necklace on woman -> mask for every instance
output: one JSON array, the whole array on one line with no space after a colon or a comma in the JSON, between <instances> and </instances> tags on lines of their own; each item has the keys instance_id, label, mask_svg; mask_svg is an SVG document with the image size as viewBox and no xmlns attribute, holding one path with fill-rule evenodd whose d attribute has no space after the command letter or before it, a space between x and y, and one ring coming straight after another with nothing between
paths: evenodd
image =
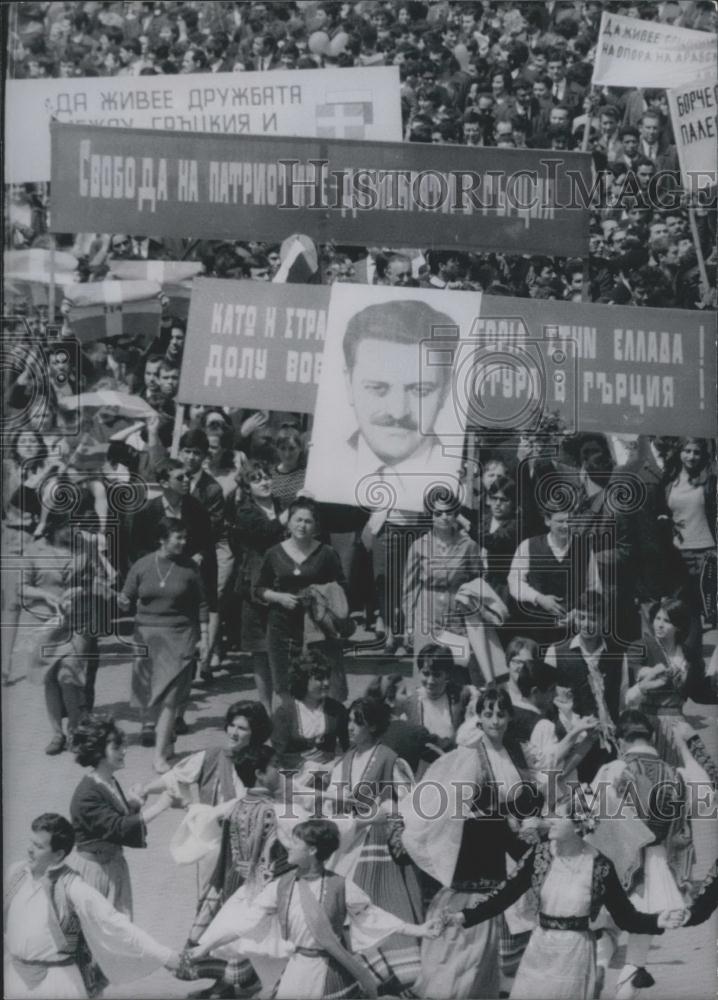
<instances>
[{"instance_id":1,"label":"necklace on woman","mask_svg":"<svg viewBox=\"0 0 718 1000\"><path fill-rule=\"evenodd\" d=\"M160 570L158 556L155 552L155 561L156 569L159 580L159 585L161 589L165 589L166 583L174 568L174 563L170 561L170 569L163 575Z\"/></svg>"}]
</instances>

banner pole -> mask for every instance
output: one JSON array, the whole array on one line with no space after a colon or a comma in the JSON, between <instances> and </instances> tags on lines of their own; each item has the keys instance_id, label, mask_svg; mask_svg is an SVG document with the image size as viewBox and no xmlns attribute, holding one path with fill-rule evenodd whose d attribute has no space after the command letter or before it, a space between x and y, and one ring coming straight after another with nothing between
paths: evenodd
<instances>
[{"instance_id":1,"label":"banner pole","mask_svg":"<svg viewBox=\"0 0 718 1000\"><path fill-rule=\"evenodd\" d=\"M695 246L703 291L703 295L707 295L710 290L710 286L705 262L702 249L700 242L695 213L695 207L689 206L688 211L691 233Z\"/></svg>"},{"instance_id":2,"label":"banner pole","mask_svg":"<svg viewBox=\"0 0 718 1000\"><path fill-rule=\"evenodd\" d=\"M50 248L50 275L48 297L48 324L54 325L56 316L55 310L56 282L56 253L54 240L53 236L52 244Z\"/></svg>"},{"instance_id":3,"label":"banner pole","mask_svg":"<svg viewBox=\"0 0 718 1000\"><path fill-rule=\"evenodd\" d=\"M177 458L179 451L179 444L182 434L184 405L177 402L173 430L171 449L170 453L172 458Z\"/></svg>"},{"instance_id":4,"label":"banner pole","mask_svg":"<svg viewBox=\"0 0 718 1000\"><path fill-rule=\"evenodd\" d=\"M586 117L582 139L581 150L585 152L588 151L589 136L590 136L591 121L595 97L598 89L592 84L585 103L589 106L586 109Z\"/></svg>"}]
</instances>

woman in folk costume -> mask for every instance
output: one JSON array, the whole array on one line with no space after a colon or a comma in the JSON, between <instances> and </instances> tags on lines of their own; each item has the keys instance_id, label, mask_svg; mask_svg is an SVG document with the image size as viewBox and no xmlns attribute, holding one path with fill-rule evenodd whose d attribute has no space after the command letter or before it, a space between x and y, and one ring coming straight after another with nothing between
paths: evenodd
<instances>
[{"instance_id":1,"label":"woman in folk costume","mask_svg":"<svg viewBox=\"0 0 718 1000\"><path fill-rule=\"evenodd\" d=\"M641 912L682 909L687 891L695 855L690 821L686 813L687 797L686 786L676 770L660 758L653 743L654 729L648 717L639 711L628 709L618 718L617 733L620 753L618 760L602 766L594 779L593 788L597 793L605 795L609 811L612 797L617 812L625 801L638 807L638 814L652 835L651 841L640 850L633 865L625 873L622 884L629 890L631 903ZM629 935L624 966L619 974L616 993L617 1000L631 1000L640 988L652 986L655 981L645 968L651 945L651 937L641 933ZM605 937L611 938L613 929L609 926Z\"/></svg>"},{"instance_id":2,"label":"woman in folk costume","mask_svg":"<svg viewBox=\"0 0 718 1000\"><path fill-rule=\"evenodd\" d=\"M419 684L405 704L404 709L408 722L424 727L429 731L433 743L444 752L456 746L456 733L462 721L463 713L460 686L454 681L456 670L450 647L431 643L422 647L417 656Z\"/></svg>"},{"instance_id":3,"label":"woman in folk costume","mask_svg":"<svg viewBox=\"0 0 718 1000\"><path fill-rule=\"evenodd\" d=\"M641 650L642 658L635 666L636 683L628 689L625 699L626 707L639 709L647 715L656 726L656 748L661 757L671 766L680 766L682 762L680 750L675 741L672 723L675 718L681 716L684 703L689 698L699 703L715 703L715 692L712 678L706 676L705 664L700 649L692 649L688 640L692 625L690 607L680 599L663 598L650 609L651 632L644 634L637 648Z\"/></svg>"},{"instance_id":4,"label":"woman in folk costume","mask_svg":"<svg viewBox=\"0 0 718 1000\"><path fill-rule=\"evenodd\" d=\"M456 912L480 902L506 878L506 854L517 861L530 847L515 834L509 819L512 813L524 816L540 811L541 801L519 746L505 740L512 709L511 700L505 691L488 687L477 699L476 711L479 724L472 746L462 746L440 758L428 768L420 785L398 808L404 821L403 845L416 864L442 885L426 913L429 920L445 911ZM507 951L509 939L498 917L481 925L422 944L421 973L414 986L415 995L440 1000L470 998L485 1000L498 996L500 938L505 935ZM516 929L526 933L526 924L513 923Z\"/></svg>"},{"instance_id":5,"label":"woman in folk costume","mask_svg":"<svg viewBox=\"0 0 718 1000\"><path fill-rule=\"evenodd\" d=\"M204 891L216 865L221 839L222 822L235 803L245 795L246 789L236 770L234 760L237 752L249 746L256 747L263 745L272 733L272 723L264 707L259 701L241 700L230 705L225 716L223 743L188 755L169 771L144 785L131 790L142 800L155 793L168 793L170 798L163 801L182 805L188 810L170 843L170 851L177 864L198 863L200 896ZM196 786L199 802L192 802L191 788Z\"/></svg>"},{"instance_id":6,"label":"woman in folk costume","mask_svg":"<svg viewBox=\"0 0 718 1000\"><path fill-rule=\"evenodd\" d=\"M275 800L280 788L280 774L273 766L274 752L270 746L264 745L239 751L234 762L247 793L234 807L225 820L219 857L208 886L199 903L197 913L188 937L188 946L194 946L227 900L241 888L243 901L247 906L267 883L286 869L287 852L278 839ZM242 996L251 995L260 989L261 983L249 960L240 960L223 967L204 970L204 975L215 974L229 987L241 992Z\"/></svg>"},{"instance_id":7,"label":"woman in folk costume","mask_svg":"<svg viewBox=\"0 0 718 1000\"><path fill-rule=\"evenodd\" d=\"M611 861L582 838L598 823L593 817L575 811L573 816L564 814L555 815L548 820L548 841L540 843L526 854L511 877L479 903L460 912L447 912L447 921L460 928L471 929L495 917L524 895L539 919L522 959L510 995L513 1000L533 1000L538 996L551 1000L593 1000L596 983L595 944L588 924L604 904L619 927L638 934L659 934L662 928L679 925L684 911L678 911L674 918L668 911L659 914L640 913L628 899Z\"/></svg>"},{"instance_id":8,"label":"woman in folk costume","mask_svg":"<svg viewBox=\"0 0 718 1000\"><path fill-rule=\"evenodd\" d=\"M341 871L366 893L373 904L408 922L417 923L422 919L423 907L418 874L400 843L401 824L395 813L395 803L407 794L414 781L410 767L381 741L390 721L390 711L384 703L372 698L361 698L353 702L349 709L348 729L350 750L334 767L326 795L335 798L337 813L349 811L358 816L360 827L369 812L371 820L339 864ZM400 993L413 983L419 971L419 947L403 934L393 934L366 957L375 975L391 992Z\"/></svg>"},{"instance_id":9,"label":"woman in folk costume","mask_svg":"<svg viewBox=\"0 0 718 1000\"><path fill-rule=\"evenodd\" d=\"M70 813L76 837L76 856L72 865L86 882L98 890L115 908L132 919L132 891L129 870L122 847L141 848L147 847L147 825L166 808L165 801L159 800L149 807L132 795L126 796L113 774L125 766L125 735L110 718L96 715L84 718L75 730L73 748L77 763L89 769L71 796Z\"/></svg>"},{"instance_id":10,"label":"woman in folk costume","mask_svg":"<svg viewBox=\"0 0 718 1000\"><path fill-rule=\"evenodd\" d=\"M291 665L288 680L290 698L276 710L273 722L272 743L277 754L279 766L301 772L324 768L329 769L337 756L348 749L347 712L342 704L329 696L331 664L318 650L309 650Z\"/></svg>"},{"instance_id":11,"label":"woman in folk costume","mask_svg":"<svg viewBox=\"0 0 718 1000\"><path fill-rule=\"evenodd\" d=\"M325 863L339 848L339 832L335 823L325 819L310 819L294 827L288 858L293 870L273 881L247 906L236 896L229 900L203 936L199 946L183 957L185 967L210 954L256 954L289 959L273 995L276 1000L338 1000L346 998L378 996L376 982L363 961L354 957L353 952L366 953L396 935L420 937L438 933L440 925L412 924L372 904L368 895L355 883L326 868Z\"/></svg>"}]
</instances>

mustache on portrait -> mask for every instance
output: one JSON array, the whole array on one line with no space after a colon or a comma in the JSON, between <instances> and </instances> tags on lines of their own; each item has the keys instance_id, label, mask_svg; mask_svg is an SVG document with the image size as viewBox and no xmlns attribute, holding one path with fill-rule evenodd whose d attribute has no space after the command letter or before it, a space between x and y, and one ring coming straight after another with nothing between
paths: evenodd
<instances>
[{"instance_id":1,"label":"mustache on portrait","mask_svg":"<svg viewBox=\"0 0 718 1000\"><path fill-rule=\"evenodd\" d=\"M410 431L417 431L418 427L417 423L411 416L407 415L397 419L388 414L382 414L372 418L371 422L373 426L388 428L395 428Z\"/></svg>"}]
</instances>

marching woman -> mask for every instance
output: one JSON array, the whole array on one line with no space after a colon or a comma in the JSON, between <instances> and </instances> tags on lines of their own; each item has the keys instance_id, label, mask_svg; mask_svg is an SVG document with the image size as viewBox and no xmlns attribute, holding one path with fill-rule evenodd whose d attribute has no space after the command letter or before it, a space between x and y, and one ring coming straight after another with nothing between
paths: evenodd
<instances>
[{"instance_id":1,"label":"marching woman","mask_svg":"<svg viewBox=\"0 0 718 1000\"><path fill-rule=\"evenodd\" d=\"M360 836L358 853L353 853L348 876L369 898L374 905L411 924L422 923L423 904L417 871L401 845L401 824L395 811L396 802L409 791L413 783L413 776L408 765L381 741L390 721L390 710L384 702L366 697L355 700L350 706L348 727L350 751L334 766L328 792L335 792L360 820L366 816L368 805L371 820ZM419 970L419 949L417 943L405 934L397 933L384 940L380 949L368 952L365 956L374 974L387 992L399 993L413 985Z\"/></svg>"},{"instance_id":2,"label":"marching woman","mask_svg":"<svg viewBox=\"0 0 718 1000\"><path fill-rule=\"evenodd\" d=\"M584 842L582 836L597 822L591 817L560 815L549 819L548 842L542 842L525 855L513 875L477 905L447 914L447 922L468 931L497 916L527 893L539 920L520 963L510 997L514 1000L531 1000L538 996L551 1000L593 1000L596 980L595 946L589 922L597 917L600 907L604 904L618 926L632 933L649 935L661 933L662 928L680 925L684 912L678 911L674 921L668 913L652 914L638 912L629 900L609 859Z\"/></svg>"},{"instance_id":3,"label":"marching woman","mask_svg":"<svg viewBox=\"0 0 718 1000\"><path fill-rule=\"evenodd\" d=\"M267 632L267 649L274 692L284 700L288 698L288 673L291 660L301 652L304 640L305 611L304 602L310 586L320 584L336 584L345 592L346 586L339 557L331 547L318 541L316 537L319 529L316 506L313 500L298 498L289 506L287 526L289 537L268 549L264 557L255 589L256 597L269 605ZM321 643L322 651L332 660L331 694L342 702L346 696L346 682L339 648L328 640Z\"/></svg>"},{"instance_id":4,"label":"marching woman","mask_svg":"<svg viewBox=\"0 0 718 1000\"><path fill-rule=\"evenodd\" d=\"M148 807L131 795L127 797L114 775L125 766L126 738L111 718L96 715L85 717L74 731L73 749L77 763L89 769L76 788L70 804L70 814L75 833L76 856L74 867L86 882L106 897L115 908L132 919L132 894L129 870L122 847L146 848L147 825L169 805L168 797L158 799Z\"/></svg>"},{"instance_id":5,"label":"marching woman","mask_svg":"<svg viewBox=\"0 0 718 1000\"><path fill-rule=\"evenodd\" d=\"M426 505L432 519L432 529L414 542L409 550L404 571L402 601L407 635L413 643L416 658L422 647L432 641L432 637L443 630L464 632L461 605L456 599L461 586L481 576L483 567L479 547L459 522L459 500L438 488Z\"/></svg>"},{"instance_id":6,"label":"marching woman","mask_svg":"<svg viewBox=\"0 0 718 1000\"><path fill-rule=\"evenodd\" d=\"M519 746L507 740L506 735L512 712L511 700L505 691L487 687L476 700L477 735L471 746L462 746L438 759L426 770L419 809L412 795L399 806L405 825L402 842L416 864L442 885L429 907L427 922L446 911L454 914L485 899L506 877L506 853L517 860L530 848L516 835L508 819L513 815L527 816L540 810L541 801ZM499 956L502 921L498 918L421 944L421 973L414 986L415 995L443 1000L451 998L494 998L500 993ZM465 802L465 790L474 788L473 799Z\"/></svg>"},{"instance_id":7,"label":"marching woman","mask_svg":"<svg viewBox=\"0 0 718 1000\"><path fill-rule=\"evenodd\" d=\"M158 549L154 552L141 558L130 567L119 603L126 612L136 605L135 636L137 644L145 649L145 654L134 659L132 680L132 701L156 720L155 758L154 767L159 775L170 771L168 757L172 754L173 726L177 711L190 687L194 673L197 643L201 640L204 654L207 647L208 612L203 586L195 563L184 555L188 532L179 520L162 519L157 530Z\"/></svg>"},{"instance_id":8,"label":"marching woman","mask_svg":"<svg viewBox=\"0 0 718 1000\"><path fill-rule=\"evenodd\" d=\"M301 771L305 766L311 770L313 765L326 765L348 749L347 712L342 704L329 697L331 665L318 651L309 650L293 664L289 673L289 701L279 706L274 716L272 739L280 767Z\"/></svg>"}]
</instances>

